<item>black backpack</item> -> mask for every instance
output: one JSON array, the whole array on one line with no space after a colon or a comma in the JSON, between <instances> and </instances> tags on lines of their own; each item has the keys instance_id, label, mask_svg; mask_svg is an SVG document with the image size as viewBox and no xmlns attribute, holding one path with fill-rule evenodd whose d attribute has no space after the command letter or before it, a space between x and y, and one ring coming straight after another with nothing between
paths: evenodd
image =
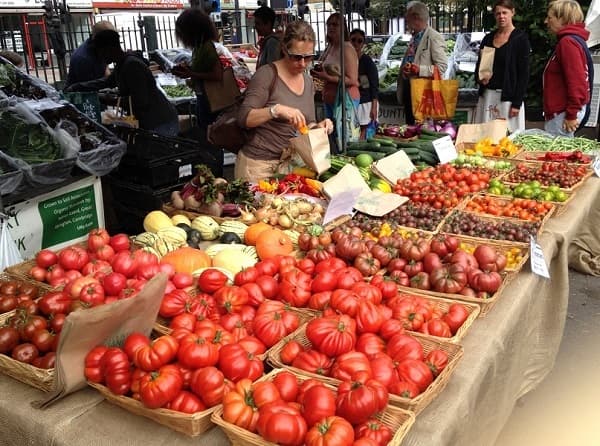
<instances>
[{"instance_id":1,"label":"black backpack","mask_svg":"<svg viewBox=\"0 0 600 446\"><path fill-rule=\"evenodd\" d=\"M591 112L591 102L593 90L594 68L592 57L586 42L583 38L578 35L572 34L567 35L573 38L579 43L583 50L586 56L587 63L588 69L589 89L590 95L590 101L588 102L586 111L584 116L579 125L577 130L578 130L584 127L588 120Z\"/></svg>"}]
</instances>

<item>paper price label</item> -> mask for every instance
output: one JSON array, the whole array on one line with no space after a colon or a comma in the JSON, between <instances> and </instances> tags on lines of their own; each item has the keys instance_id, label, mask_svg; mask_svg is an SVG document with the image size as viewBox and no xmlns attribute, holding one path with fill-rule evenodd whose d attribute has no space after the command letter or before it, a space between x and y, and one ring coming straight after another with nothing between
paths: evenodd
<instances>
[{"instance_id":1,"label":"paper price label","mask_svg":"<svg viewBox=\"0 0 600 446\"><path fill-rule=\"evenodd\" d=\"M183 165L179 166L179 178L187 177L192 175L192 165L190 164L185 164L187 165Z\"/></svg>"},{"instance_id":2,"label":"paper price label","mask_svg":"<svg viewBox=\"0 0 600 446\"><path fill-rule=\"evenodd\" d=\"M596 156L596 157L593 162L592 166L596 176L600 177L600 156Z\"/></svg>"},{"instance_id":3,"label":"paper price label","mask_svg":"<svg viewBox=\"0 0 600 446\"><path fill-rule=\"evenodd\" d=\"M541 247L536 241L535 237L531 236L530 239L530 258L531 268L532 272L545 278L550 278L550 277L546 261Z\"/></svg>"},{"instance_id":4,"label":"paper price label","mask_svg":"<svg viewBox=\"0 0 600 446\"><path fill-rule=\"evenodd\" d=\"M457 158L458 154L453 142L450 136L446 136L435 140L432 143L437 154L441 164L447 163Z\"/></svg>"}]
</instances>

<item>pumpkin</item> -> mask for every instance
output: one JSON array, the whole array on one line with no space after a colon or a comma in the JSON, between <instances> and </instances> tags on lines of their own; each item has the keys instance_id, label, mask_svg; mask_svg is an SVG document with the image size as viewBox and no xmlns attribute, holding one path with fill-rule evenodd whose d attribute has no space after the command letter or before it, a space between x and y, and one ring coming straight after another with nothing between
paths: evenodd
<instances>
[{"instance_id":1,"label":"pumpkin","mask_svg":"<svg viewBox=\"0 0 600 446\"><path fill-rule=\"evenodd\" d=\"M187 273L191 274L198 269L211 266L211 259L204 251L188 247L182 247L168 253L162 257L161 263L168 263L172 265L178 273Z\"/></svg>"},{"instance_id":2,"label":"pumpkin","mask_svg":"<svg viewBox=\"0 0 600 446\"><path fill-rule=\"evenodd\" d=\"M258 255L261 260L274 257L278 255L290 255L293 250L293 245L290 237L280 230L276 228L271 228L260 233L256 241L256 248Z\"/></svg>"},{"instance_id":3,"label":"pumpkin","mask_svg":"<svg viewBox=\"0 0 600 446\"><path fill-rule=\"evenodd\" d=\"M253 224L248 227L244 235L244 240L246 244L251 246L255 246L258 236L264 231L272 228L271 225L261 221Z\"/></svg>"}]
</instances>

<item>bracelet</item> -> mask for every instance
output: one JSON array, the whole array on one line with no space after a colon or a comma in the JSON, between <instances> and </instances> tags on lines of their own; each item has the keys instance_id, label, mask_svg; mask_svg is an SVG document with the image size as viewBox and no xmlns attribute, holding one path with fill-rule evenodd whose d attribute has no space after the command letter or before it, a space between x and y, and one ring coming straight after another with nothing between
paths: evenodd
<instances>
[{"instance_id":1,"label":"bracelet","mask_svg":"<svg viewBox=\"0 0 600 446\"><path fill-rule=\"evenodd\" d=\"M276 112L276 108L278 104L272 105L274 106L269 107L269 112L272 119L275 119L277 115Z\"/></svg>"}]
</instances>

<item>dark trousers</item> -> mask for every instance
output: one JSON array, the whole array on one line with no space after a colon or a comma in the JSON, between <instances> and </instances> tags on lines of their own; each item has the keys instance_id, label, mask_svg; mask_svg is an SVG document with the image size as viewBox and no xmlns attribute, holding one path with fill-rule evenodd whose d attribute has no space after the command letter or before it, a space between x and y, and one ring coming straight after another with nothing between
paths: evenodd
<instances>
[{"instance_id":1,"label":"dark trousers","mask_svg":"<svg viewBox=\"0 0 600 446\"><path fill-rule=\"evenodd\" d=\"M406 124L412 125L415 124L415 118L413 114L412 107L411 93L410 84L410 79L403 79L402 97Z\"/></svg>"}]
</instances>

